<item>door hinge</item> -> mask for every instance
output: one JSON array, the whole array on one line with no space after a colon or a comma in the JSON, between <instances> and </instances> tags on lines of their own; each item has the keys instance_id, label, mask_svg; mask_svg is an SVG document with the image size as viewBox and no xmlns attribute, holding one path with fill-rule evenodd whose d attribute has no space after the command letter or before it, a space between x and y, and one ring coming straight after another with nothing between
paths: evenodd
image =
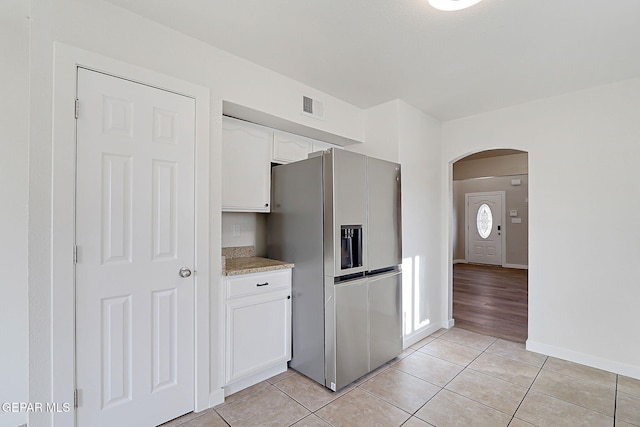
<instances>
[{"instance_id":1,"label":"door hinge","mask_svg":"<svg viewBox=\"0 0 640 427\"><path fill-rule=\"evenodd\" d=\"M76 263L78 262L78 246L76 245L74 245L73 254L73 262Z\"/></svg>"},{"instance_id":2,"label":"door hinge","mask_svg":"<svg viewBox=\"0 0 640 427\"><path fill-rule=\"evenodd\" d=\"M79 391L80 390L76 389L74 391L74 408L78 408L79 406Z\"/></svg>"},{"instance_id":3,"label":"door hinge","mask_svg":"<svg viewBox=\"0 0 640 427\"><path fill-rule=\"evenodd\" d=\"M79 115L79 99L76 98L75 101L75 118L78 119Z\"/></svg>"}]
</instances>

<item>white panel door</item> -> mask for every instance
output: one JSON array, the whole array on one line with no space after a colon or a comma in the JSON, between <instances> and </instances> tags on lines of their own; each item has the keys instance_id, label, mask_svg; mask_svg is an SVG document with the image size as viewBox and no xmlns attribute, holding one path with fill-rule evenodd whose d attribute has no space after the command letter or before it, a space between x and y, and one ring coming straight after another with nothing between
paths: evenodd
<instances>
[{"instance_id":1,"label":"white panel door","mask_svg":"<svg viewBox=\"0 0 640 427\"><path fill-rule=\"evenodd\" d=\"M471 263L476 263L498 265L502 265L502 235L504 228L502 223L503 211L503 194L498 192L492 193L471 193L466 195L467 225L467 261Z\"/></svg>"},{"instance_id":2,"label":"white panel door","mask_svg":"<svg viewBox=\"0 0 640 427\"><path fill-rule=\"evenodd\" d=\"M77 127L76 242L78 246L78 260L76 266L76 351L77 387L79 391L78 426L153 426L194 410L194 276L180 277L179 270L184 267L194 270L194 179L195 101L187 97L96 72L78 69L78 94L80 109Z\"/></svg>"}]
</instances>

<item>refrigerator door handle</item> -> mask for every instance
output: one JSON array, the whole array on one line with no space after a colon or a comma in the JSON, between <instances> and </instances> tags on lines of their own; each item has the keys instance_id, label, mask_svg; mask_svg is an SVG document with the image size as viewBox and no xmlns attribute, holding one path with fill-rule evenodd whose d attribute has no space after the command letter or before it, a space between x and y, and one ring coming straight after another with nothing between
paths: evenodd
<instances>
[{"instance_id":1,"label":"refrigerator door handle","mask_svg":"<svg viewBox=\"0 0 640 427\"><path fill-rule=\"evenodd\" d=\"M396 273L401 271L401 268L398 266L392 266L388 267L375 270L365 272L366 277L375 277L386 274L392 273Z\"/></svg>"}]
</instances>

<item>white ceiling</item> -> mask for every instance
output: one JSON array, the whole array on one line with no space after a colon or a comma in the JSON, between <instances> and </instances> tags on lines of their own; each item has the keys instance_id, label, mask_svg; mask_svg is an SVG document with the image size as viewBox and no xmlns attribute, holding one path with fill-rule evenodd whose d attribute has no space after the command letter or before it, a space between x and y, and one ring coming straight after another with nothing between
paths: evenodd
<instances>
[{"instance_id":1,"label":"white ceiling","mask_svg":"<svg viewBox=\"0 0 640 427\"><path fill-rule=\"evenodd\" d=\"M425 0L107 0L115 4L185 33L362 108L367 108L398 98L441 120L448 120L628 78L640 76L640 0L486 0L469 9L456 12L443 12L432 9Z\"/></svg>"}]
</instances>

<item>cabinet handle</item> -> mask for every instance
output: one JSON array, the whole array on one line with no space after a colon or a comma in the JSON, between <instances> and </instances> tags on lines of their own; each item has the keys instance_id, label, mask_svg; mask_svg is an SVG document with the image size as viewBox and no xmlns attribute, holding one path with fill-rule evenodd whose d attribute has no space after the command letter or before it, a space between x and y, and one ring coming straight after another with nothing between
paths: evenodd
<instances>
[{"instance_id":1,"label":"cabinet handle","mask_svg":"<svg viewBox=\"0 0 640 427\"><path fill-rule=\"evenodd\" d=\"M260 284L259 282L256 286L260 287L262 286L266 286L270 284L267 282Z\"/></svg>"},{"instance_id":2,"label":"cabinet handle","mask_svg":"<svg viewBox=\"0 0 640 427\"><path fill-rule=\"evenodd\" d=\"M267 203L265 203L265 207L268 207L270 205Z\"/></svg>"},{"instance_id":3,"label":"cabinet handle","mask_svg":"<svg viewBox=\"0 0 640 427\"><path fill-rule=\"evenodd\" d=\"M291 299L291 298L290 294L288 297L287 295L287 299Z\"/></svg>"}]
</instances>

